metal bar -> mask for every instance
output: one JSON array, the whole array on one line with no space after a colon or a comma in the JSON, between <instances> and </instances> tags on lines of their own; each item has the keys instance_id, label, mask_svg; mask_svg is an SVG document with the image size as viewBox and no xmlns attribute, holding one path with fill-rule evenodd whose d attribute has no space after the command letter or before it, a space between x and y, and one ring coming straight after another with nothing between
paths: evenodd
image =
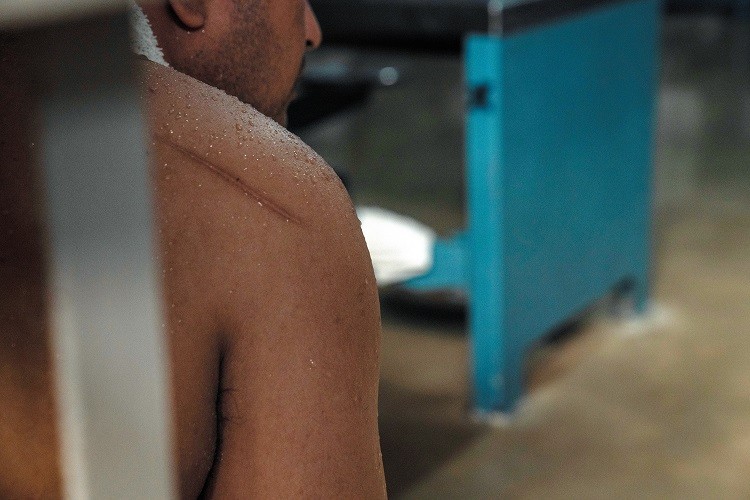
<instances>
[{"instance_id":1,"label":"metal bar","mask_svg":"<svg viewBox=\"0 0 750 500\"><path fill-rule=\"evenodd\" d=\"M467 276L467 239L465 234L461 233L449 239L436 241L433 248L434 256L433 266L427 274L406 281L403 286L415 291L442 290L450 289L455 290L466 290L468 281Z\"/></svg>"},{"instance_id":2,"label":"metal bar","mask_svg":"<svg viewBox=\"0 0 750 500\"><path fill-rule=\"evenodd\" d=\"M502 33L507 36L511 35L546 24L558 21L564 18L580 14L592 10L611 6L617 3L622 3L628 0L527 0L519 1L506 1L502 14Z\"/></svg>"},{"instance_id":3,"label":"metal bar","mask_svg":"<svg viewBox=\"0 0 750 500\"><path fill-rule=\"evenodd\" d=\"M326 43L341 43L361 46L394 47L401 49L456 52L460 50L464 36L471 31L487 32L488 23L488 0L311 0L311 4L317 15L326 38Z\"/></svg>"},{"instance_id":4,"label":"metal bar","mask_svg":"<svg viewBox=\"0 0 750 500\"><path fill-rule=\"evenodd\" d=\"M469 316L473 387L475 409L482 414L497 410L504 393L504 339L503 335L505 289L503 263L503 187L502 164L503 148L502 125L502 40L494 36L475 35L468 38L465 57L467 85L470 94L466 134L467 162L469 269Z\"/></svg>"}]
</instances>

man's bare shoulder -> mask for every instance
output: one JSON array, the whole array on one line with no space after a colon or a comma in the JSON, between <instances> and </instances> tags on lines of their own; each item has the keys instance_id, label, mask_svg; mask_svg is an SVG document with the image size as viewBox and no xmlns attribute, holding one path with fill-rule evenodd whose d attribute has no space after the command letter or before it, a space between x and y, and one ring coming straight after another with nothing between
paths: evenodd
<instances>
[{"instance_id":1,"label":"man's bare shoulder","mask_svg":"<svg viewBox=\"0 0 750 500\"><path fill-rule=\"evenodd\" d=\"M377 429L379 307L372 269L356 215L341 182L323 160L297 138L261 114L220 91L166 68L143 64L156 171L157 195L167 292L185 312L200 309L199 317L215 318L212 330L221 332L220 460L214 464L209 490L219 497L252 496L295 496L366 497L384 492Z\"/></svg>"},{"instance_id":2,"label":"man's bare shoulder","mask_svg":"<svg viewBox=\"0 0 750 500\"><path fill-rule=\"evenodd\" d=\"M269 118L224 92L176 71L148 62L142 62L153 144L157 155L182 157L183 163L209 172L227 188L235 191L285 222L299 225L314 224L323 207L319 206L314 211L310 205L328 205L326 210L342 210L353 216L353 210L341 183L330 167L311 149L295 136Z\"/></svg>"},{"instance_id":3,"label":"man's bare shoulder","mask_svg":"<svg viewBox=\"0 0 750 500\"><path fill-rule=\"evenodd\" d=\"M194 263L190 268L195 275L208 274L208 269L200 269L199 258L223 259L227 265L217 266L212 261L210 271L216 279L243 276L259 287L288 286L289 277L279 273L277 269L304 269L312 259L346 262L354 276L362 276L372 296L374 288L371 265L353 205L340 180L329 166L303 142L270 119L225 93L176 71L148 62L143 62L144 82L151 132L151 151L156 177L160 225L173 258ZM211 285L206 292L224 285L223 281ZM257 265L250 270L247 259Z\"/></svg>"}]
</instances>

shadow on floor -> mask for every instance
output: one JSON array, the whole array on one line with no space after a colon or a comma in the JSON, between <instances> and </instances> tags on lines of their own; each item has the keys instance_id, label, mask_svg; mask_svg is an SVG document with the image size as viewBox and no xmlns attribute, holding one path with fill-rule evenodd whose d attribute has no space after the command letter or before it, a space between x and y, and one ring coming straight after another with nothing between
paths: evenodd
<instances>
[{"instance_id":1,"label":"shadow on floor","mask_svg":"<svg viewBox=\"0 0 750 500\"><path fill-rule=\"evenodd\" d=\"M436 296L420 296L390 291L383 294L381 301L383 324L383 353L380 392L380 423L381 443L389 498L407 496L411 488L437 472L443 465L456 459L493 430L470 419L470 399L468 373L468 330L466 310L460 302L440 299ZM558 379L574 367L591 352L596 350L601 338L586 332L593 310L587 312L552 331L527 358L527 385L530 392L544 387Z\"/></svg>"},{"instance_id":2,"label":"shadow on floor","mask_svg":"<svg viewBox=\"0 0 750 500\"><path fill-rule=\"evenodd\" d=\"M395 498L406 492L408 488L437 469L452 458L457 456L484 430L481 426L472 423L467 419L461 421L457 419L443 420L439 418L440 408L455 407L455 396L451 395L440 398L411 393L393 384L381 383L380 393L381 405L380 428L381 444L389 498Z\"/></svg>"},{"instance_id":3,"label":"shadow on floor","mask_svg":"<svg viewBox=\"0 0 750 500\"><path fill-rule=\"evenodd\" d=\"M430 294L415 294L396 289L381 291L381 312L384 322L395 322L417 328L437 329L454 332L460 335L465 335L467 326L467 312L464 298L458 294L447 292L443 293L439 292Z\"/></svg>"},{"instance_id":4,"label":"shadow on floor","mask_svg":"<svg viewBox=\"0 0 750 500\"><path fill-rule=\"evenodd\" d=\"M381 443L389 498L400 497L412 486L461 453L483 430L482 426L474 423L468 418L468 400L465 391L461 390L466 380L466 364L462 361L466 345L466 310L459 301L448 300L435 296L421 296L390 290L381 295L381 309L383 320L383 367L380 388L380 425Z\"/></svg>"}]
</instances>

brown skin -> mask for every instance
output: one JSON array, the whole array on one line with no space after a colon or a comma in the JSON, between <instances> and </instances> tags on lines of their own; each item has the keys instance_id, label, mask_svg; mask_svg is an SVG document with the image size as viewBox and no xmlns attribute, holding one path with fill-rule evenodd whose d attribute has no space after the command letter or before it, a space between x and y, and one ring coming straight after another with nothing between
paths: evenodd
<instances>
[{"instance_id":1,"label":"brown skin","mask_svg":"<svg viewBox=\"0 0 750 500\"><path fill-rule=\"evenodd\" d=\"M155 149L159 210L173 358L180 482L184 497L201 491L218 497L257 496L383 497L385 491L377 427L378 360L380 321L376 286L364 241L351 203L336 176L314 152L260 113L283 125L306 52L321 43L320 28L307 0L173 0L143 6L169 64L193 78L148 63L145 68Z\"/></svg>"},{"instance_id":2,"label":"brown skin","mask_svg":"<svg viewBox=\"0 0 750 500\"><path fill-rule=\"evenodd\" d=\"M142 61L144 93L152 132L152 159L171 364L177 484L182 498L318 497L327 498L383 498L385 493L377 426L378 351L380 327L376 287L369 258L350 199L329 167L300 141L254 109L216 89L173 70ZM0 234L15 234L15 238L0 238L0 397L9 411L0 412L0 498L56 498L61 490L55 429L42 236L39 193L28 113L34 103L19 72L4 72L0 79L0 96L15 98L0 118L0 142L5 161L0 162ZM282 123L305 46L317 44L306 38L288 56L289 70L271 94L260 92L254 98L268 115ZM307 25L309 6L298 0L273 0L267 12L272 25L288 17L299 22L299 5L303 3L302 20ZM190 3L218 9L225 0ZM291 30L308 38L307 28ZM215 29L203 18L206 34Z\"/></svg>"},{"instance_id":3,"label":"brown skin","mask_svg":"<svg viewBox=\"0 0 750 500\"><path fill-rule=\"evenodd\" d=\"M184 498L193 498L202 490L217 498L252 497L288 497L367 498L385 495L377 427L379 320L377 292L369 258L354 210L339 180L327 165L299 140L256 111L224 93L174 71L144 62L154 144L159 221L174 378L173 384L181 492Z\"/></svg>"}]
</instances>

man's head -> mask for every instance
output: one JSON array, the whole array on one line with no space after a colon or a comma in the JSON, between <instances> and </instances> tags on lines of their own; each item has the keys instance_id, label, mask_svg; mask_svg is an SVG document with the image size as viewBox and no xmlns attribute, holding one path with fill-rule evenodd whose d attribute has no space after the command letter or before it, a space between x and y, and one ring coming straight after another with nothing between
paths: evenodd
<instances>
[{"instance_id":1,"label":"man's head","mask_svg":"<svg viewBox=\"0 0 750 500\"><path fill-rule=\"evenodd\" d=\"M239 98L280 123L285 124L287 107L293 96L294 87L302 68L305 52L318 46L321 40L321 32L316 18L307 0L165 0L160 3L142 3L168 63L176 69Z\"/></svg>"}]
</instances>

